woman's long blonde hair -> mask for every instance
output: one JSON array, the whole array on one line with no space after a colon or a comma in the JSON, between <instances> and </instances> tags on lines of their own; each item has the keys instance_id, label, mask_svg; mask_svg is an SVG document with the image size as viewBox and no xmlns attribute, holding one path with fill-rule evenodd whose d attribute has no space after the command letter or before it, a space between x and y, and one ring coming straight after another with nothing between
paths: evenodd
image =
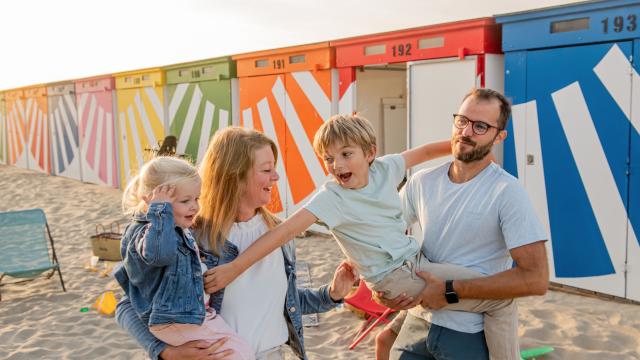
<instances>
[{"instance_id":1,"label":"woman's long blonde hair","mask_svg":"<svg viewBox=\"0 0 640 360\"><path fill-rule=\"evenodd\" d=\"M202 180L202 187L200 201L201 207L195 222L195 228L197 237L201 243L208 242L212 251L218 255L237 216L242 193L250 172L254 165L256 151L268 145L272 150L276 159L278 154L276 144L265 135L256 131L237 127L230 127L217 132L210 142L206 153L200 166L200 173ZM255 210L262 215L269 228L274 227L279 220L263 206Z\"/></svg>"}]
</instances>

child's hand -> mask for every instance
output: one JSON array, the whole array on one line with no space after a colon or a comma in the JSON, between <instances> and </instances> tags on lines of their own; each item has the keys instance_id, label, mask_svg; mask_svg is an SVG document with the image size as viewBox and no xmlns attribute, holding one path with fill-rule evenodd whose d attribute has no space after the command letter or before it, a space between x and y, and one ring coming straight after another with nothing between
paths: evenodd
<instances>
[{"instance_id":1,"label":"child's hand","mask_svg":"<svg viewBox=\"0 0 640 360\"><path fill-rule=\"evenodd\" d=\"M334 301L338 301L344 298L348 294L355 282L359 276L357 270L351 266L347 261L343 261L337 268L334 274L333 280L329 292L330 296Z\"/></svg>"},{"instance_id":2,"label":"child's hand","mask_svg":"<svg viewBox=\"0 0 640 360\"><path fill-rule=\"evenodd\" d=\"M165 185L160 185L155 188L152 193L150 197L142 195L142 199L148 204L153 203L167 202L172 203L175 198L175 192L176 188L174 184L163 184Z\"/></svg>"},{"instance_id":3,"label":"child's hand","mask_svg":"<svg viewBox=\"0 0 640 360\"><path fill-rule=\"evenodd\" d=\"M204 277L204 284L205 292L209 294L213 294L219 290L224 288L238 276L242 273L236 269L233 262L225 264L220 265L206 271Z\"/></svg>"}]
</instances>

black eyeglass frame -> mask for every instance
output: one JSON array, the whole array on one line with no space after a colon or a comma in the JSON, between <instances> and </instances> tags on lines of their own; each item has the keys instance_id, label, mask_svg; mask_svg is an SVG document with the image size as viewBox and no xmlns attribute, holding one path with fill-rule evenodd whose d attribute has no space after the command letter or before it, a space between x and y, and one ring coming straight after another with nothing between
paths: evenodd
<instances>
[{"instance_id":1,"label":"black eyeglass frame","mask_svg":"<svg viewBox=\"0 0 640 360\"><path fill-rule=\"evenodd\" d=\"M498 127L479 120L472 120L465 116L460 114L453 114L453 123L456 128L461 130L464 129L471 124L473 133L477 135L482 135L486 134L489 130L491 128L495 128L499 130L497 131L501 131L505 129L503 128ZM487 126L488 127L485 131L481 133L477 131L475 125L476 123L483 124ZM467 121L466 125L462 127L459 127L456 123L456 119L457 117L461 117L463 119Z\"/></svg>"}]
</instances>

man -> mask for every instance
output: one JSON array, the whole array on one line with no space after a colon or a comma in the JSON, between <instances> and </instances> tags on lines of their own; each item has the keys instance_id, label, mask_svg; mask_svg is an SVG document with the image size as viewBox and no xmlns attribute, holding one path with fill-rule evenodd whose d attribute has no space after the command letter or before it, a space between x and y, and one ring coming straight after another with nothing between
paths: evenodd
<instances>
[{"instance_id":1,"label":"man","mask_svg":"<svg viewBox=\"0 0 640 360\"><path fill-rule=\"evenodd\" d=\"M483 328L483 315L459 311L437 310L460 299L509 299L526 296L545 294L548 286L548 269L544 242L547 237L523 188L517 180L491 161L490 150L506 138L505 126L510 114L510 105L503 95L488 89L476 89L466 95L460 108L454 118L451 143L454 161L435 168L420 171L411 177L402 194L405 216L409 224L417 221L423 230L424 236L422 251L431 262L459 264L487 276L469 280L440 279L430 273L418 273L428 283L418 299L401 297L388 301L382 300L387 306L408 309L419 303L431 312L430 327L427 321L428 313L423 314L415 309L410 312L391 350L391 359L489 359Z\"/></svg>"}]
</instances>

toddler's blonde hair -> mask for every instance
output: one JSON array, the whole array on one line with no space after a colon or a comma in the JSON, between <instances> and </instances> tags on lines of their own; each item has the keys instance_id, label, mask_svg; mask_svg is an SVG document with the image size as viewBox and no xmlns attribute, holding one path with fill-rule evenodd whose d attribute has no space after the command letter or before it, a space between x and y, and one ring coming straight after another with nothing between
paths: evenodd
<instances>
[{"instance_id":1,"label":"toddler's blonde hair","mask_svg":"<svg viewBox=\"0 0 640 360\"><path fill-rule=\"evenodd\" d=\"M143 196L150 196L155 188L160 185L167 184L177 184L182 181L188 179L199 179L199 175L197 170L192 164L185 160L173 157L161 156L153 159L148 162L142 167L137 175L131 179L124 192L122 200L122 204L123 212L128 215L147 211L147 204L143 201Z\"/></svg>"}]
</instances>

